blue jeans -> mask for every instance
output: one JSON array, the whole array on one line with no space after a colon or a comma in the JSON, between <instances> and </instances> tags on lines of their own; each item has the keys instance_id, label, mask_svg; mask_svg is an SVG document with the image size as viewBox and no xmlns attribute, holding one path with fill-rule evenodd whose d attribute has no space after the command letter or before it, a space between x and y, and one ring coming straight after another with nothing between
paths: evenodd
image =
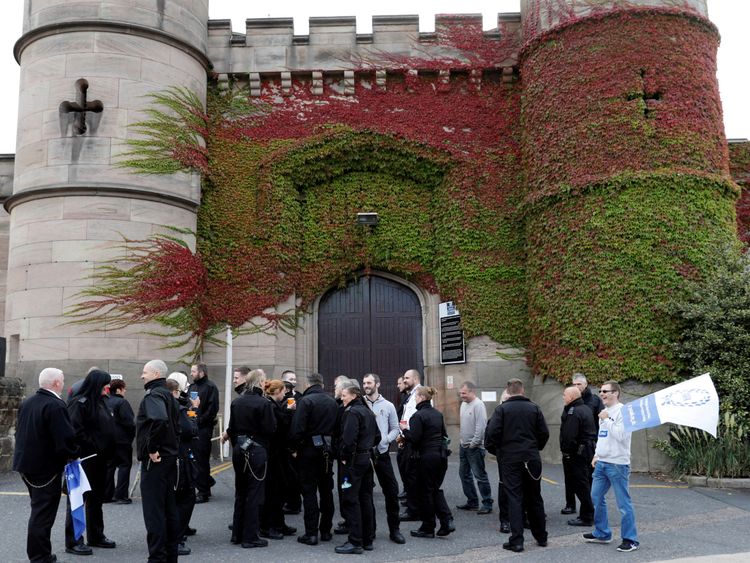
<instances>
[{"instance_id":1,"label":"blue jeans","mask_svg":"<svg viewBox=\"0 0 750 563\"><path fill-rule=\"evenodd\" d=\"M467 505L479 507L477 490L474 484L474 478L476 478L480 493L482 497L482 507L491 509L493 505L492 491L485 468L485 449L480 447L472 448L460 446L459 453L459 475L461 480L463 491L467 499Z\"/></svg>"},{"instance_id":2,"label":"blue jeans","mask_svg":"<svg viewBox=\"0 0 750 563\"><path fill-rule=\"evenodd\" d=\"M594 470L591 495L594 506L594 536L603 539L611 539L612 531L609 526L607 508L605 496L610 487L613 487L618 508L621 515L621 534L623 539L638 543L634 512L629 491L629 479L630 469L629 465L621 465L598 461Z\"/></svg>"}]
</instances>

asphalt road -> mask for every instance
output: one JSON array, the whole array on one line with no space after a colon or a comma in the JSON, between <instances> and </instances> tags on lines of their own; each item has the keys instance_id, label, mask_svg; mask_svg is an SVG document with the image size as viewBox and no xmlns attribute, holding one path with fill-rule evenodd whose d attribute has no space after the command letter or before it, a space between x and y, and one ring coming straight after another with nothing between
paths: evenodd
<instances>
[{"instance_id":1,"label":"asphalt road","mask_svg":"<svg viewBox=\"0 0 750 563\"><path fill-rule=\"evenodd\" d=\"M549 465L544 468L542 489L548 518L549 547L537 547L527 530L525 553L516 554L503 550L501 546L508 536L498 533L498 513L480 516L473 512L454 510L457 531L446 538L418 539L409 537L409 530L418 528L418 523L402 523L402 529L408 543L400 546L388 541L383 499L376 485L375 499L378 516L378 534L374 551L350 558L371 561L417 561L430 563L464 561L475 563L513 558L527 562L579 563L621 558L641 562L661 561L709 556L705 561L732 561L750 562L750 491L690 489L683 484L654 479L647 475L635 474L631 482L641 549L627 554L616 552L617 540L607 545L586 544L580 538L585 529L569 527L559 511L564 503L561 466ZM188 541L194 553L181 559L216 563L255 560L316 562L347 559L334 553L333 548L344 541L345 536L334 536L334 541L313 547L303 546L292 537L270 543L269 548L248 550L231 544L227 525L231 519L233 499L233 473L230 466L217 464L213 470L217 481L210 503L197 505L191 523L199 532ZM65 501L61 504L52 536L53 548L61 561L146 561L147 553L140 499L137 491L132 505L104 505L105 531L118 544L115 550L95 549L93 557L83 558L65 553L63 535ZM17 473L0 474L0 563L25 561L25 538L30 505L25 487ZM451 508L464 501L455 461L451 461L444 485L446 497ZM610 523L619 525L619 515L610 492ZM302 529L302 516L287 516L287 524ZM491 483L497 483L497 469L494 463L488 463ZM615 528L615 539L619 539L619 528Z\"/></svg>"}]
</instances>

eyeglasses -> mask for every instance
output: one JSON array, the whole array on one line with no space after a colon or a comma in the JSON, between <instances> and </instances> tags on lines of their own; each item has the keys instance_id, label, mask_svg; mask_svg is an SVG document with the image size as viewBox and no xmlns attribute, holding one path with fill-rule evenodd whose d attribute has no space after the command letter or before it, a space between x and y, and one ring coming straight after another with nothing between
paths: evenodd
<instances>
[{"instance_id":1,"label":"eyeglasses","mask_svg":"<svg viewBox=\"0 0 750 563\"><path fill-rule=\"evenodd\" d=\"M605 394L608 393L612 393L616 392L615 390L607 389L600 389L599 391L600 395L601 393Z\"/></svg>"}]
</instances>

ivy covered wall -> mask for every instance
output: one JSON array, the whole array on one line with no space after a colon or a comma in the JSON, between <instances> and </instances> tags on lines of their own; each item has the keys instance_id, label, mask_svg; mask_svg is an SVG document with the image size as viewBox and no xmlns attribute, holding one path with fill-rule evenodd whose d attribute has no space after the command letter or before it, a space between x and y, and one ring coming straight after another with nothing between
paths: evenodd
<instances>
[{"instance_id":1,"label":"ivy covered wall","mask_svg":"<svg viewBox=\"0 0 750 563\"><path fill-rule=\"evenodd\" d=\"M652 9L629 9L572 22L540 36L527 48L522 59L524 140L529 176L527 232L530 346L531 361L535 371L561 378L577 369L601 378L670 381L678 375L671 344L676 336L662 305L681 291L684 279L698 279L710 273L715 249L735 237L735 201L738 187L730 181L718 86L715 79L718 33L710 23L696 16Z\"/></svg>"},{"instance_id":2,"label":"ivy covered wall","mask_svg":"<svg viewBox=\"0 0 750 563\"><path fill-rule=\"evenodd\" d=\"M249 320L272 327L289 322L321 293L372 269L392 272L458 303L466 333L526 347L534 372L563 381L574 371L585 371L595 383L609 378L671 381L679 369L671 349L675 329L661 307L690 280L710 275L714 247L736 240L735 203L739 188L731 181L714 65L719 34L706 19L674 9L629 8L582 18L573 17L523 46L512 36L489 39L474 20L438 32L436 42L454 54L440 58L387 57L385 61L361 61L355 73L354 92L344 95L343 78L327 75L320 95L303 73L284 86L278 78L264 76L259 97L249 97L241 82L213 83L205 112L188 94L176 92L155 101L178 115L166 128L162 113L142 125L154 141L136 156L138 171L160 172L169 161L179 168L199 170L204 178L196 254L160 241L154 251L169 263L170 252L200 283L184 282L172 298L159 294L160 303L175 303L175 313L153 317L200 344L227 325L246 328ZM85 315L105 304L142 321L149 289L144 267L104 280L78 312ZM499 68L511 56L520 56L519 80L504 80ZM374 229L354 224L357 211L378 212L381 222ZM275 307L293 294L298 309L280 312ZM372 68L388 67L384 84Z\"/></svg>"}]
</instances>

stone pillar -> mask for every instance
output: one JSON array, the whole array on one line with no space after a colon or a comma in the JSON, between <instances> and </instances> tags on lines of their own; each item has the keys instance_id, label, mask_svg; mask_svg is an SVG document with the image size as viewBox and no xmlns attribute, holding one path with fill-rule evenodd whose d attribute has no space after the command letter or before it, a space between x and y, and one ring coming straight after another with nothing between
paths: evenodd
<instances>
[{"instance_id":1,"label":"stone pillar","mask_svg":"<svg viewBox=\"0 0 750 563\"><path fill-rule=\"evenodd\" d=\"M205 97L208 61L206 57L208 0L110 0L102 3L79 0L26 0L23 33L14 50L21 69L17 146L13 192L4 205L10 213L10 241L5 333L10 343L9 369L30 382L46 364L58 366L74 377L83 374L91 364L136 378L144 360L158 355L166 360L178 357L183 350L160 351L166 340L145 334L145 326L118 331L98 330L94 332L66 324L64 314L81 288L92 283L90 277L98 265L121 255L117 246L123 236L140 240L171 226L194 229L201 188L197 174L137 175L116 166L126 148L125 141L135 135L130 126L146 117L144 111L151 102L145 95L172 87L185 87ZM76 129L70 102L81 103L81 79L87 81L86 101L102 111L87 111L85 132Z\"/></svg>"}]
</instances>

